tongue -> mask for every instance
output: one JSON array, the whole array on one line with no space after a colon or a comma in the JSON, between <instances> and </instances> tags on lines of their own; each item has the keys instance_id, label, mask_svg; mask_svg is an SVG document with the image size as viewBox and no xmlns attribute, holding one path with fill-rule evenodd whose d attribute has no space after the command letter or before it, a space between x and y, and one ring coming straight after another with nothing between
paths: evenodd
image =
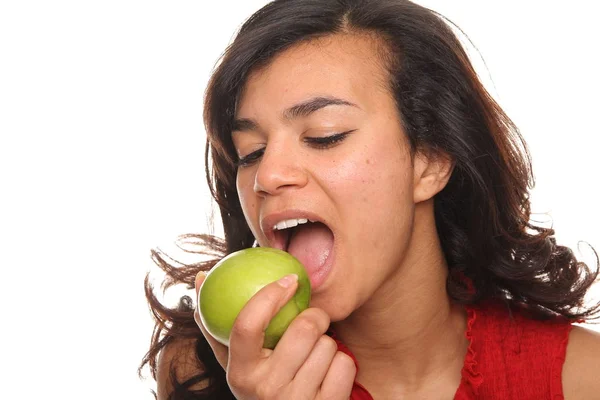
<instances>
[{"instance_id":1,"label":"tongue","mask_svg":"<svg viewBox=\"0 0 600 400\"><path fill-rule=\"evenodd\" d=\"M309 223L297 226L293 231L287 251L302 263L310 276L314 275L324 264L329 255L333 245L333 235L331 231L328 227L321 223Z\"/></svg>"}]
</instances>

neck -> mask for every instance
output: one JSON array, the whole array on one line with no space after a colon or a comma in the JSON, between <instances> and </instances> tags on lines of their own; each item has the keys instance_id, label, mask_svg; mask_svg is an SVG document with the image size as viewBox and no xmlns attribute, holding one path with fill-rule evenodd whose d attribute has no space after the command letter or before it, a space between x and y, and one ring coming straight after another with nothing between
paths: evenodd
<instances>
[{"instance_id":1,"label":"neck","mask_svg":"<svg viewBox=\"0 0 600 400\"><path fill-rule=\"evenodd\" d=\"M376 393L378 388L385 388L386 392L374 398L395 398L399 395L407 396L411 393L420 393L436 388L438 394L444 392L453 393L460 382L460 375L468 345L465 335L467 317L464 308L452 303L446 292L447 267L434 226L420 229L416 223L412 242L421 244L419 249L412 245L402 264L368 301L344 320L333 324L333 328L341 341L348 346L357 359L359 366L357 380L367 387L372 393ZM428 238L427 232L435 232ZM394 381L394 387L389 386Z\"/></svg>"}]
</instances>

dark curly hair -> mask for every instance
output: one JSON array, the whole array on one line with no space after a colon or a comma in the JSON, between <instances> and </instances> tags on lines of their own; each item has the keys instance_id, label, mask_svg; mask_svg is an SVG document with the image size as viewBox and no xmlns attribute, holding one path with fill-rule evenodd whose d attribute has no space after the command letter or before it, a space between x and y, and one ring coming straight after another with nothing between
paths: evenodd
<instances>
[{"instance_id":1,"label":"dark curly hair","mask_svg":"<svg viewBox=\"0 0 600 400\"><path fill-rule=\"evenodd\" d=\"M210 269L220 258L232 252L252 246L254 238L244 218L235 186L237 157L231 138L232 125L239 97L249 73L267 64L280 52L301 42L338 33L375 35L384 44L378 53L389 74L389 90L395 99L402 124L413 153L422 150L447 154L456 162L448 185L435 198L435 221L448 266L447 292L454 302L472 304L492 299L500 300L536 319L566 318L574 322L597 318L600 305L585 306L584 296L598 276L598 256L594 270L576 259L571 249L557 244L552 229L536 226L530 220L529 190L533 183L529 153L518 129L484 88L448 20L435 12L406 0L276 0L259 10L247 20L225 53L213 74L206 92L204 116L208 139L205 154L206 177L213 197L219 206L224 230L224 240L208 235L183 235L182 239L196 241L210 259L196 264L179 265L159 251L152 250L153 259L167 274L165 285L185 284L192 289L197 271ZM189 297L183 296L176 310L166 307L156 298L147 276L145 283L146 295L156 320L151 346L139 369L148 364L155 378L158 353L170 342L183 338L194 339L199 374L183 382L177 382L175 365L170 366L174 390L169 399L232 399L224 374L193 319L194 303ZM205 381L203 390L191 390L192 386ZM465 284L465 276L473 284L469 289Z\"/></svg>"}]
</instances>

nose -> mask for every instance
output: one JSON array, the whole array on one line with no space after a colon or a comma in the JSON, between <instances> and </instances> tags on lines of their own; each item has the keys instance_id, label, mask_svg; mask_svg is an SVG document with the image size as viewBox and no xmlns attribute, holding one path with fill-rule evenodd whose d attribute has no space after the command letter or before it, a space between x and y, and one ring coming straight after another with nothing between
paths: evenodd
<instances>
[{"instance_id":1,"label":"nose","mask_svg":"<svg viewBox=\"0 0 600 400\"><path fill-rule=\"evenodd\" d=\"M263 196L280 194L284 191L293 188L303 188L308 182L308 174L302 161L302 155L288 147L278 146L273 145L266 148L261 159L255 176L254 191L258 194Z\"/></svg>"}]
</instances>

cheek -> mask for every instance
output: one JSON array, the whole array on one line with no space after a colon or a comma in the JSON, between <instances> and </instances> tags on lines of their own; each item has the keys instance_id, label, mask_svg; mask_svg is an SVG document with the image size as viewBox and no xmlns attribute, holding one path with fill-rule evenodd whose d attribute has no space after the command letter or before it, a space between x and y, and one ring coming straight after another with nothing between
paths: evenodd
<instances>
[{"instance_id":1,"label":"cheek","mask_svg":"<svg viewBox=\"0 0 600 400\"><path fill-rule=\"evenodd\" d=\"M365 147L363 151L357 153L341 162L337 166L335 175L331 175L330 192L343 219L350 222L344 222L353 234L354 239L360 237L360 241L376 251L382 250L392 242L396 242L406 237L411 224L413 211L412 192L413 181L411 163L409 155L404 156L400 150L393 152L381 145L373 147Z\"/></svg>"},{"instance_id":2,"label":"cheek","mask_svg":"<svg viewBox=\"0 0 600 400\"><path fill-rule=\"evenodd\" d=\"M413 181L411 164L409 156L403 156L400 151L391 151L389 147L379 146L372 147L364 146L363 151L357 151L337 161L330 170L326 178L328 187L330 187L332 195L340 199L344 196L344 204L351 204L355 206L363 204L375 210L385 206L386 212L390 212L390 208L394 208L412 198L411 194Z\"/></svg>"}]
</instances>

